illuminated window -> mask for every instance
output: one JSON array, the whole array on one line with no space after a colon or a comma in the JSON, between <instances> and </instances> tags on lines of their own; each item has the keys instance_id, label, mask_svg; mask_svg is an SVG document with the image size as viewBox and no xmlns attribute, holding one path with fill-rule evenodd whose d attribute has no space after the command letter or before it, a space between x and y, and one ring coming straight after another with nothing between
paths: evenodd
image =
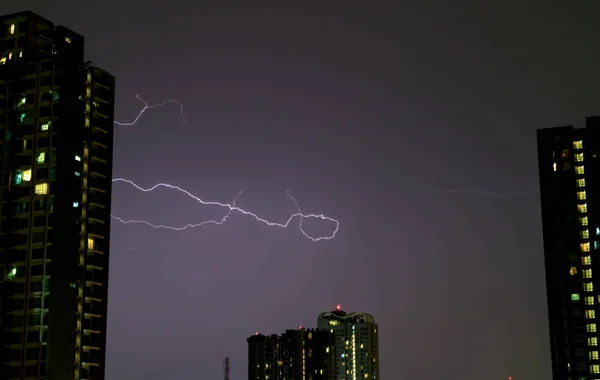
<instances>
[{"instance_id":1,"label":"illuminated window","mask_svg":"<svg viewBox=\"0 0 600 380\"><path fill-rule=\"evenodd\" d=\"M23 51L20 51L19 54L19 58L22 58L23 54Z\"/></svg>"},{"instance_id":2,"label":"illuminated window","mask_svg":"<svg viewBox=\"0 0 600 380\"><path fill-rule=\"evenodd\" d=\"M5 64L6 62L6 57L0 57L0 64Z\"/></svg>"},{"instance_id":3,"label":"illuminated window","mask_svg":"<svg viewBox=\"0 0 600 380\"><path fill-rule=\"evenodd\" d=\"M585 229L587 230L584 230L580 231L580 238L583 239L589 239L589 230Z\"/></svg>"},{"instance_id":4,"label":"illuminated window","mask_svg":"<svg viewBox=\"0 0 600 380\"><path fill-rule=\"evenodd\" d=\"M7 275L7 279L10 280L14 280L16 278L17 270L16 266L12 266L9 270L8 274Z\"/></svg>"},{"instance_id":5,"label":"illuminated window","mask_svg":"<svg viewBox=\"0 0 600 380\"><path fill-rule=\"evenodd\" d=\"M81 157L77 155L75 157L76 162L77 161L81 161Z\"/></svg>"},{"instance_id":6,"label":"illuminated window","mask_svg":"<svg viewBox=\"0 0 600 380\"><path fill-rule=\"evenodd\" d=\"M592 270L590 269L584 269L583 272L583 278L589 279L592 278Z\"/></svg>"},{"instance_id":7,"label":"illuminated window","mask_svg":"<svg viewBox=\"0 0 600 380\"><path fill-rule=\"evenodd\" d=\"M49 123L45 123L40 126L41 131L48 131L49 129Z\"/></svg>"},{"instance_id":8,"label":"illuminated window","mask_svg":"<svg viewBox=\"0 0 600 380\"><path fill-rule=\"evenodd\" d=\"M46 183L35 184L35 194L40 195L44 195L48 194L48 184Z\"/></svg>"},{"instance_id":9,"label":"illuminated window","mask_svg":"<svg viewBox=\"0 0 600 380\"><path fill-rule=\"evenodd\" d=\"M584 283L583 285L584 291L589 292L593 292L593 283Z\"/></svg>"},{"instance_id":10,"label":"illuminated window","mask_svg":"<svg viewBox=\"0 0 600 380\"><path fill-rule=\"evenodd\" d=\"M594 365L590 365L590 372L596 374L600 373L600 365L596 364L592 364Z\"/></svg>"},{"instance_id":11,"label":"illuminated window","mask_svg":"<svg viewBox=\"0 0 600 380\"><path fill-rule=\"evenodd\" d=\"M88 249L93 250L94 248L94 240L92 238L88 238L88 244L87 242L88 248Z\"/></svg>"},{"instance_id":12,"label":"illuminated window","mask_svg":"<svg viewBox=\"0 0 600 380\"><path fill-rule=\"evenodd\" d=\"M585 313L587 319L595 319L595 311L593 310L586 310Z\"/></svg>"},{"instance_id":13,"label":"illuminated window","mask_svg":"<svg viewBox=\"0 0 600 380\"><path fill-rule=\"evenodd\" d=\"M14 178L15 185L19 185L22 181L23 177L22 175L22 171L20 170L16 170L15 173L15 180Z\"/></svg>"},{"instance_id":14,"label":"illuminated window","mask_svg":"<svg viewBox=\"0 0 600 380\"><path fill-rule=\"evenodd\" d=\"M9 28L9 34L13 35L15 32L15 24L11 24Z\"/></svg>"},{"instance_id":15,"label":"illuminated window","mask_svg":"<svg viewBox=\"0 0 600 380\"><path fill-rule=\"evenodd\" d=\"M577 207L579 212L582 213L587 213L587 204L585 203L583 204L578 204Z\"/></svg>"},{"instance_id":16,"label":"illuminated window","mask_svg":"<svg viewBox=\"0 0 600 380\"><path fill-rule=\"evenodd\" d=\"M557 164L555 163L553 163L553 171L557 171Z\"/></svg>"},{"instance_id":17,"label":"illuminated window","mask_svg":"<svg viewBox=\"0 0 600 380\"><path fill-rule=\"evenodd\" d=\"M594 323L590 323L592 324L587 324L586 327L586 331L589 332L596 332L596 324Z\"/></svg>"},{"instance_id":18,"label":"illuminated window","mask_svg":"<svg viewBox=\"0 0 600 380\"><path fill-rule=\"evenodd\" d=\"M599 359L599 355L598 351L590 351L589 354L589 359L592 360L597 360Z\"/></svg>"},{"instance_id":19,"label":"illuminated window","mask_svg":"<svg viewBox=\"0 0 600 380\"><path fill-rule=\"evenodd\" d=\"M577 175L583 175L584 173L584 166L582 165L575 167L575 171Z\"/></svg>"},{"instance_id":20,"label":"illuminated window","mask_svg":"<svg viewBox=\"0 0 600 380\"><path fill-rule=\"evenodd\" d=\"M71 39L67 37L65 37L65 42L70 43L71 43Z\"/></svg>"},{"instance_id":21,"label":"illuminated window","mask_svg":"<svg viewBox=\"0 0 600 380\"><path fill-rule=\"evenodd\" d=\"M600 227L596 227L596 235L600 235Z\"/></svg>"},{"instance_id":22,"label":"illuminated window","mask_svg":"<svg viewBox=\"0 0 600 380\"><path fill-rule=\"evenodd\" d=\"M81 175L81 173L77 171L76 170L74 174L76 175L74 176L80 177Z\"/></svg>"},{"instance_id":23,"label":"illuminated window","mask_svg":"<svg viewBox=\"0 0 600 380\"><path fill-rule=\"evenodd\" d=\"M581 252L589 252L590 250L590 246L589 242L585 242L587 243L581 243L580 246Z\"/></svg>"},{"instance_id":24,"label":"illuminated window","mask_svg":"<svg viewBox=\"0 0 600 380\"><path fill-rule=\"evenodd\" d=\"M73 202L73 206L74 208L78 208L79 204L79 202Z\"/></svg>"},{"instance_id":25,"label":"illuminated window","mask_svg":"<svg viewBox=\"0 0 600 380\"><path fill-rule=\"evenodd\" d=\"M598 344L597 337L588 337L588 346L598 346Z\"/></svg>"},{"instance_id":26,"label":"illuminated window","mask_svg":"<svg viewBox=\"0 0 600 380\"><path fill-rule=\"evenodd\" d=\"M8 60L11 60L12 58L13 53L11 52L9 52L8 56Z\"/></svg>"},{"instance_id":27,"label":"illuminated window","mask_svg":"<svg viewBox=\"0 0 600 380\"><path fill-rule=\"evenodd\" d=\"M587 216L585 217L579 218L579 222L581 226L587 226L588 224L588 220Z\"/></svg>"},{"instance_id":28,"label":"illuminated window","mask_svg":"<svg viewBox=\"0 0 600 380\"><path fill-rule=\"evenodd\" d=\"M577 268L575 266L571 266L573 267L570 267L570 275L573 276L577 274Z\"/></svg>"},{"instance_id":29,"label":"illuminated window","mask_svg":"<svg viewBox=\"0 0 600 380\"><path fill-rule=\"evenodd\" d=\"M587 255L589 256L585 256L581 258L582 262L582 265L591 265L591 256Z\"/></svg>"},{"instance_id":30,"label":"illuminated window","mask_svg":"<svg viewBox=\"0 0 600 380\"><path fill-rule=\"evenodd\" d=\"M576 186L580 188L583 187L585 187L585 179L583 178L578 178L580 179L576 179Z\"/></svg>"},{"instance_id":31,"label":"illuminated window","mask_svg":"<svg viewBox=\"0 0 600 380\"><path fill-rule=\"evenodd\" d=\"M586 296L584 300L586 306L587 305L594 305L594 303L595 301L593 296Z\"/></svg>"},{"instance_id":32,"label":"illuminated window","mask_svg":"<svg viewBox=\"0 0 600 380\"><path fill-rule=\"evenodd\" d=\"M586 192L584 191L578 191L577 194L577 199L580 200L586 200Z\"/></svg>"},{"instance_id":33,"label":"illuminated window","mask_svg":"<svg viewBox=\"0 0 600 380\"><path fill-rule=\"evenodd\" d=\"M578 153L576 154L575 155L575 161L578 162L582 162L583 160L583 153Z\"/></svg>"},{"instance_id":34,"label":"illuminated window","mask_svg":"<svg viewBox=\"0 0 600 380\"><path fill-rule=\"evenodd\" d=\"M582 149L582 141L580 140L576 141L573 141L573 148L576 149Z\"/></svg>"},{"instance_id":35,"label":"illuminated window","mask_svg":"<svg viewBox=\"0 0 600 380\"><path fill-rule=\"evenodd\" d=\"M572 294L571 295L571 301L576 302L580 301L580 295L576 293Z\"/></svg>"},{"instance_id":36,"label":"illuminated window","mask_svg":"<svg viewBox=\"0 0 600 380\"><path fill-rule=\"evenodd\" d=\"M37 158L37 162L38 164L42 164L45 163L45 159L46 157L45 152L41 152L41 154L40 152Z\"/></svg>"},{"instance_id":37,"label":"illuminated window","mask_svg":"<svg viewBox=\"0 0 600 380\"><path fill-rule=\"evenodd\" d=\"M32 170L30 169L26 170L24 170L22 174L22 179L25 181L30 181L32 176Z\"/></svg>"}]
</instances>

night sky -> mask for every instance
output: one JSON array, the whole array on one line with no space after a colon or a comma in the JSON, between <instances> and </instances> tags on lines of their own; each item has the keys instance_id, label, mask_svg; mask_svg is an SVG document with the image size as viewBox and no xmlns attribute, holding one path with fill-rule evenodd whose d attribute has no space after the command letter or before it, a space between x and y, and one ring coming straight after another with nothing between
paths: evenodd
<instances>
[{"instance_id":1,"label":"night sky","mask_svg":"<svg viewBox=\"0 0 600 380\"><path fill-rule=\"evenodd\" d=\"M155 104L174 97L182 102L189 124L183 125L176 104L148 111L134 127L118 127L115 136L114 174L148 187L162 181L176 184L208 200L229 202L243 189L238 205L272 221L284 222L296 209L285 193L289 187L305 212L323 213L341 221L336 239L314 243L296 228L272 228L236 213L225 223L179 232L115 223L112 228L107 379L222 379L222 358L230 353L233 380L247 378L247 337L255 332L278 333L301 325L315 327L317 314L341 304L345 310L373 313L380 327L380 367L382 380L401 379L537 379L550 378L550 361L538 193L503 197L439 191L435 188L529 191L538 187L535 129L583 122L585 117L600 112L599 25L600 2L589 0L571 2L432 0L382 2L349 2L258 1L22 0L1 2L0 14L28 9L86 36L86 58L117 76L117 120L133 120L142 106L132 92ZM171 189L142 194L124 183L114 184L113 215L178 226L224 216L225 209L200 205ZM306 220L306 231L316 235L330 235L333 224Z\"/></svg>"}]
</instances>

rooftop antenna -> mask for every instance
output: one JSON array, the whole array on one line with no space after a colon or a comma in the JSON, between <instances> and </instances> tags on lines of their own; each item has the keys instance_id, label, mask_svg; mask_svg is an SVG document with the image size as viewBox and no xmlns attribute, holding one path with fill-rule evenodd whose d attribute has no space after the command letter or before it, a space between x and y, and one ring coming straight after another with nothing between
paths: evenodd
<instances>
[{"instance_id":1,"label":"rooftop antenna","mask_svg":"<svg viewBox=\"0 0 600 380\"><path fill-rule=\"evenodd\" d=\"M223 362L224 376L224 380L230 380L230 372L231 362L228 354L224 360Z\"/></svg>"}]
</instances>

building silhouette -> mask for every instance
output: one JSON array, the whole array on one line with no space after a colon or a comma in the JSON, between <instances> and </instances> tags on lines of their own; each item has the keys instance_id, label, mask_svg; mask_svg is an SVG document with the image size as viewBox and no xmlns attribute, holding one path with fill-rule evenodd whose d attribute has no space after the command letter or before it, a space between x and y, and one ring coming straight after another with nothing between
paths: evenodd
<instances>
[{"instance_id":1,"label":"building silhouette","mask_svg":"<svg viewBox=\"0 0 600 380\"><path fill-rule=\"evenodd\" d=\"M301 329L295 330L288 330L283 334L266 336L258 333L248 338L248 380L327 380L332 379L334 364L332 345L332 335L327 331L320 331L312 329Z\"/></svg>"},{"instance_id":2,"label":"building silhouette","mask_svg":"<svg viewBox=\"0 0 600 380\"><path fill-rule=\"evenodd\" d=\"M323 331L329 331L334 337L335 376L331 379L338 380L379 379L378 331L378 327L372 315L358 312L346 313L339 304L334 311L321 313L318 317L318 328Z\"/></svg>"},{"instance_id":3,"label":"building silhouette","mask_svg":"<svg viewBox=\"0 0 600 380\"><path fill-rule=\"evenodd\" d=\"M0 16L0 340L0 379L31 378L59 380L72 379L104 380L111 196L114 96L115 79L109 74L84 62L84 37L28 11Z\"/></svg>"},{"instance_id":4,"label":"building silhouette","mask_svg":"<svg viewBox=\"0 0 600 380\"><path fill-rule=\"evenodd\" d=\"M600 149L600 117L586 118L586 127L578 129L570 126L543 129L537 131L540 188L545 268L553 380L574 379L591 379L600 378L600 369L597 320L600 316L598 292L600 288L600 262L595 256L600 250L600 163L598 156Z\"/></svg>"}]
</instances>

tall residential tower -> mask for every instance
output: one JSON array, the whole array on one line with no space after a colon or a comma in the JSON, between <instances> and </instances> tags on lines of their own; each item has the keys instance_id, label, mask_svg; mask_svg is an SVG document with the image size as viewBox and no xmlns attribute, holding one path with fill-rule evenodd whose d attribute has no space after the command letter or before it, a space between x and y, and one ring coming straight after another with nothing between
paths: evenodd
<instances>
[{"instance_id":1,"label":"tall residential tower","mask_svg":"<svg viewBox=\"0 0 600 380\"><path fill-rule=\"evenodd\" d=\"M114 79L109 73L84 62L84 38L76 33L30 12L21 12L0 17L0 335L0 379L18 379L29 378L59 380L104 380L106 330L113 135Z\"/></svg>"},{"instance_id":2,"label":"tall residential tower","mask_svg":"<svg viewBox=\"0 0 600 380\"><path fill-rule=\"evenodd\" d=\"M600 117L587 118L585 128L577 129L571 126L542 129L537 132L540 188L547 295L553 380L600 379L600 363L597 320L600 316L599 300L600 280L600 244L600 162L598 156L600 152Z\"/></svg>"},{"instance_id":3,"label":"tall residential tower","mask_svg":"<svg viewBox=\"0 0 600 380\"><path fill-rule=\"evenodd\" d=\"M321 313L318 318L318 329L325 331L329 331L333 334L336 374L332 379L338 380L379 379L378 334L378 327L372 315L358 312L346 313L339 304L334 311Z\"/></svg>"}]
</instances>

